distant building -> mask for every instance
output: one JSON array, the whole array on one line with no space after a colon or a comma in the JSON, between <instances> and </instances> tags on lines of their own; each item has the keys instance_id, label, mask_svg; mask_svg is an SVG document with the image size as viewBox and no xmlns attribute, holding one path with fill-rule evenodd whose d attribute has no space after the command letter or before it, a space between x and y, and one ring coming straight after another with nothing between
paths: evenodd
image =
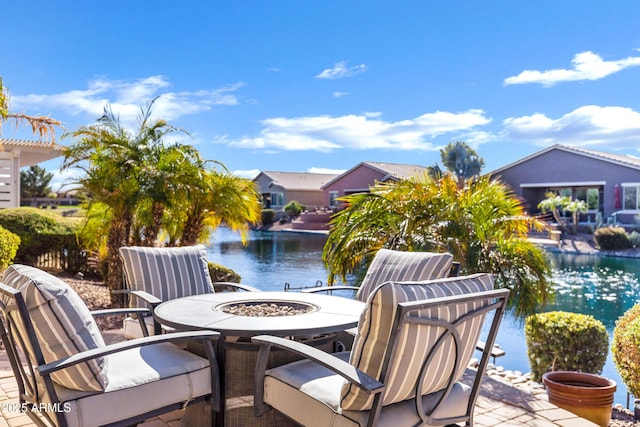
<instances>
[{"instance_id":1,"label":"distant building","mask_svg":"<svg viewBox=\"0 0 640 427\"><path fill-rule=\"evenodd\" d=\"M631 224L640 212L640 159L634 157L563 145L554 145L491 172L493 176L498 177L512 188L515 194L523 200L530 214L539 213L537 205L546 198L546 194L550 192L578 200L584 200L588 205L589 213L582 216L582 221L594 221L596 212L601 213L605 221Z\"/></svg>"},{"instance_id":2,"label":"distant building","mask_svg":"<svg viewBox=\"0 0 640 427\"><path fill-rule=\"evenodd\" d=\"M0 139L0 208L8 208L20 206L20 168L37 164L63 155L64 147L48 142L20 140L14 139Z\"/></svg>"},{"instance_id":3,"label":"distant building","mask_svg":"<svg viewBox=\"0 0 640 427\"><path fill-rule=\"evenodd\" d=\"M324 204L335 209L338 205L337 199L346 195L369 192L371 187L377 182L398 181L411 177L420 176L427 173L427 167L416 165L411 165L391 163L365 161L360 163L343 173L337 176L322 186L324 193Z\"/></svg>"},{"instance_id":4,"label":"distant building","mask_svg":"<svg viewBox=\"0 0 640 427\"><path fill-rule=\"evenodd\" d=\"M285 172L263 171L258 174L253 180L258 186L262 201L263 208L269 208L279 211L287 204L292 201L296 201L308 209L314 209L324 207L324 198L322 186L338 175L334 174L321 174L302 172Z\"/></svg>"}]
</instances>

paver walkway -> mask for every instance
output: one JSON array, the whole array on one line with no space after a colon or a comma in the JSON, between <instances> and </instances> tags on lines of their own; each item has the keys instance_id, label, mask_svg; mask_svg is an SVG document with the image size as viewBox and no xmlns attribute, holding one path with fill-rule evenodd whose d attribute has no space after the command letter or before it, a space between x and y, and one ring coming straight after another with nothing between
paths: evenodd
<instances>
[{"instance_id":1,"label":"paver walkway","mask_svg":"<svg viewBox=\"0 0 640 427\"><path fill-rule=\"evenodd\" d=\"M474 416L474 423L475 427L512 426L547 427L561 426L566 427L591 427L596 425L550 403L546 400L489 377L485 377L476 406ZM16 410L18 389L4 350L0 352L0 427L10 427L35 426L28 416ZM147 421L141 426L148 427L176 427L181 426L181 411L176 411ZM117 332L106 333L105 341L117 340Z\"/></svg>"}]
</instances>

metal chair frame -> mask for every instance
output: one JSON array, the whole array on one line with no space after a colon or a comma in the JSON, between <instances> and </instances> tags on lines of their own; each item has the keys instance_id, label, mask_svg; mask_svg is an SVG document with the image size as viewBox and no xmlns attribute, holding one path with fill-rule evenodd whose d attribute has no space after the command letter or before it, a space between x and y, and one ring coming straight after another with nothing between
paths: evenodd
<instances>
[{"instance_id":1,"label":"metal chair frame","mask_svg":"<svg viewBox=\"0 0 640 427\"><path fill-rule=\"evenodd\" d=\"M473 409L478 396L483 375L487 367L491 352L506 305L509 293L508 288L462 295L411 302L399 303L385 355L380 380L373 378L344 361L332 355L313 349L308 348L304 344L266 335L254 337L251 341L262 344L256 368L256 380L254 402L255 414L260 415L271 408L264 400L264 382L269 351L272 346L289 350L313 361L331 370L353 384L374 396L373 406L369 413L368 426L374 426L382 413L385 384L389 382L389 364L396 356L399 335L403 326L407 324L432 325L441 328L442 332L433 348L429 351L422 364L420 375L415 380L414 408L421 421L415 426L432 425L444 425L463 422L470 426L473 422ZM437 419L433 415L441 404L446 400L455 384L454 375L461 363L461 339L455 327L473 317L486 315L494 311L490 329L486 338L486 344L477 368L465 414L457 418ZM424 407L420 390L432 358L449 339L453 340L455 351L455 363L444 391L433 408L427 412ZM436 318L420 317L420 310L464 303L474 301L484 301L484 305L463 315L452 323Z\"/></svg>"},{"instance_id":2,"label":"metal chair frame","mask_svg":"<svg viewBox=\"0 0 640 427\"><path fill-rule=\"evenodd\" d=\"M62 408L64 404L57 395L51 375L52 373L89 360L130 349L166 342L183 342L189 340L199 340L204 346L211 370L211 395L201 397L185 402L179 402L111 424L115 426L125 426L138 423L152 417L184 407L195 402L206 401L210 404L213 411L220 411L219 372L214 350L214 342L219 338L219 333L211 331L168 334L157 336L149 336L139 339L117 343L79 353L66 358L46 363L25 302L21 292L0 282L0 293L14 302L16 308L10 307L0 300L0 335L8 356L18 387L20 407L24 409L31 420L39 426L67 426L63 411L56 411L54 420L48 413L38 410L42 406ZM143 327L142 315L150 312L146 309L114 309L91 312L95 315L135 314ZM21 335L13 317L7 314L7 309L16 310L27 337ZM25 355L30 353L29 348L32 352L34 361ZM38 382L38 378L42 378L43 386Z\"/></svg>"}]
</instances>

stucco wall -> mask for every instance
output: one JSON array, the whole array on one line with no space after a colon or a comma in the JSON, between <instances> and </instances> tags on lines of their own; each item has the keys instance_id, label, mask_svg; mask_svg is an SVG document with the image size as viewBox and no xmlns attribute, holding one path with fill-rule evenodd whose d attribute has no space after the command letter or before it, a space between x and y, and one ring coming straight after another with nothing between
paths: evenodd
<instances>
[{"instance_id":1,"label":"stucco wall","mask_svg":"<svg viewBox=\"0 0 640 427\"><path fill-rule=\"evenodd\" d=\"M519 197L523 197L523 191L522 184L540 184L540 186L557 183L604 182L603 198L602 202L605 218L616 211L614 192L615 185L624 182L640 182L640 171L634 168L583 155L556 149L547 152L520 163L512 167L499 172L498 176L506 183L510 185L514 191ZM537 203L530 203L532 212L537 211ZM530 195L533 191L526 191Z\"/></svg>"},{"instance_id":2,"label":"stucco wall","mask_svg":"<svg viewBox=\"0 0 640 427\"><path fill-rule=\"evenodd\" d=\"M324 202L325 206L329 206L330 199L328 194L332 191L338 191L338 197L357 191L367 190L374 184L376 180L381 180L386 175L379 171L365 165L360 165L351 171L341 176L329 185L324 188Z\"/></svg>"}]
</instances>

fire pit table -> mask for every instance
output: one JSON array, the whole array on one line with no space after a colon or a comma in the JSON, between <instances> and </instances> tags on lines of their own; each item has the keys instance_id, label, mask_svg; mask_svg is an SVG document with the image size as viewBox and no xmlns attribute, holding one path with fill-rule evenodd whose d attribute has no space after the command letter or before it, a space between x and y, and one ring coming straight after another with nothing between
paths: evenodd
<instances>
[{"instance_id":1,"label":"fire pit table","mask_svg":"<svg viewBox=\"0 0 640 427\"><path fill-rule=\"evenodd\" d=\"M224 292L190 296L171 300L161 304L153 312L158 323L180 330L197 330L208 329L220 332L222 336L218 341L217 356L221 372L221 381L223 408L216 421L216 425L253 425L271 425L276 426L297 425L275 411L271 411L261 417L253 417L253 401L254 375L258 346L250 342L250 337L261 334L267 334L301 340L329 352L334 351L335 333L356 326L365 303L356 300L323 294L280 292ZM283 351L272 350L270 365L276 366L296 360L296 356Z\"/></svg>"}]
</instances>

